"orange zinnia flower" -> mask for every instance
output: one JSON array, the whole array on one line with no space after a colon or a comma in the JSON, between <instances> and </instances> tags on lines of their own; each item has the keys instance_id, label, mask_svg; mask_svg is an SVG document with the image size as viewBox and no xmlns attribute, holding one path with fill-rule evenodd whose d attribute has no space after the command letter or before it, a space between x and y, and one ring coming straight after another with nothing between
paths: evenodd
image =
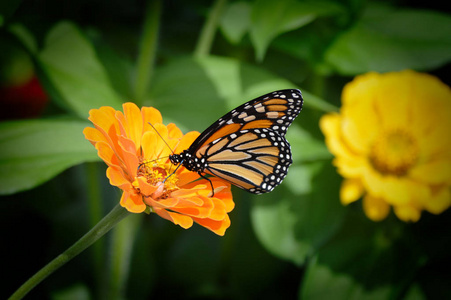
<instances>
[{"instance_id":1,"label":"orange zinnia flower","mask_svg":"<svg viewBox=\"0 0 451 300\"><path fill-rule=\"evenodd\" d=\"M230 220L227 213L234 209L234 204L229 184L217 178L211 178L214 190L214 198L210 183L194 172L188 170L181 166L173 173L175 169L167 157L173 152L178 153L188 148L200 133L191 131L185 135L172 123L166 126L162 122L162 116L157 109L150 107L144 107L140 110L134 103L124 103L123 107L124 113L117 111L110 107L103 107L91 110L89 120L94 123L95 128L87 127L84 131L85 136L97 149L99 157L103 159L108 166L107 175L111 184L122 189L123 193L120 201L121 205L129 211L135 213L144 212L148 208L162 217L184 228L191 228L193 221L220 235L224 235L225 231L230 225Z\"/></svg>"}]
</instances>

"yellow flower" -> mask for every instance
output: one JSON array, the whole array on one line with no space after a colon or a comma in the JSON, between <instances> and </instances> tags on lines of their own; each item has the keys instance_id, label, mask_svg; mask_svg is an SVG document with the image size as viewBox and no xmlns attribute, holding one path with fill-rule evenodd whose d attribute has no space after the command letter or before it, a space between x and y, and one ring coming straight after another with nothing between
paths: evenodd
<instances>
[{"instance_id":1,"label":"yellow flower","mask_svg":"<svg viewBox=\"0 0 451 300\"><path fill-rule=\"evenodd\" d=\"M344 178L340 193L341 203L347 204L357 200L363 196L363 207L367 216L374 221L382 220L389 214L391 206L398 218L404 221L418 221L423 209L437 215L447 209L451 204L451 91L449 87L431 75L408 70L384 74L370 73L357 77L343 89L341 113L326 114L320 121L320 126L325 136L328 148L335 157L333 163Z\"/></svg>"},{"instance_id":2,"label":"yellow flower","mask_svg":"<svg viewBox=\"0 0 451 300\"><path fill-rule=\"evenodd\" d=\"M191 131L185 135L173 124L164 125L159 111L151 107L144 107L140 110L134 103L125 103L123 107L124 113L117 111L110 107L103 107L91 110L89 120L93 122L95 128L87 127L84 131L85 136L97 149L99 157L103 159L108 166L107 175L111 184L122 189L123 193L120 202L129 212L138 213L144 212L148 208L160 216L184 228L189 228L195 222L209 229L219 235L224 235L225 231L230 225L230 220L227 213L233 209L234 205L229 184L216 178L211 178L214 190L214 198L210 183L194 172L189 171L182 166L175 171L175 166L169 161L168 156L173 152L178 153L188 148L200 133Z\"/></svg>"}]
</instances>

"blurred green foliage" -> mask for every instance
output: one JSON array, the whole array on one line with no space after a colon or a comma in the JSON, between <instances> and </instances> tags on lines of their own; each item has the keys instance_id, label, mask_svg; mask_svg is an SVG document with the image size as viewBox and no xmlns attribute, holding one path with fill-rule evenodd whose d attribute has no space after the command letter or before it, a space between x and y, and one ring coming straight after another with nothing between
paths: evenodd
<instances>
[{"instance_id":1,"label":"blurred green foliage","mask_svg":"<svg viewBox=\"0 0 451 300\"><path fill-rule=\"evenodd\" d=\"M82 129L89 125L88 110L106 105L119 109L122 102L130 101L160 109L166 123L174 122L184 130L203 130L228 110L252 98L274 90L299 87L303 92L306 106L286 135L292 146L294 163L284 183L270 194L254 196L237 189L233 191L236 207L231 214L232 225L223 238L197 226L186 231L154 215L136 218L59 270L31 292L30 298L73 299L103 298L110 292L111 297L137 299L161 298L268 299L440 299L451 298L449 269L451 264L450 210L436 217L425 212L417 224L405 224L393 217L376 224L366 219L358 202L343 208L337 197L341 178L336 174L317 122L323 113L337 110L342 86L355 75L371 71L387 72L409 68L433 73L450 85L451 37L451 17L442 1L369 1L357 0L331 1L269 0L241 1L164 1L152 3L121 1L16 1L0 5L0 68L2 84L36 74L50 99L43 114L33 119L0 122L0 207L3 243L0 265L3 274L0 297L4 299L47 262L70 246L118 201L120 192L110 186L94 149L83 137ZM140 58L148 40L157 42L156 54L148 65ZM206 28L215 33L206 55L199 48ZM9 68L14 61L25 61L22 72ZM144 22L158 16L160 22L152 32L152 22ZM141 96L137 83L144 79L145 93ZM4 110L7 99L0 99ZM138 69L147 70L143 78ZM34 102L32 93L26 101Z\"/></svg>"}]
</instances>

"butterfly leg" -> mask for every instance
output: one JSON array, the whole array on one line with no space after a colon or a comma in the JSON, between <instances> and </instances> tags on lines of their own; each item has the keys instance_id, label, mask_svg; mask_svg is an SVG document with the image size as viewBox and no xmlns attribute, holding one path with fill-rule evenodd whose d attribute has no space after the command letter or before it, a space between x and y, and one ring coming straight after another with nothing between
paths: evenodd
<instances>
[{"instance_id":1,"label":"butterfly leg","mask_svg":"<svg viewBox=\"0 0 451 300\"><path fill-rule=\"evenodd\" d=\"M197 173L203 178L209 181L210 185L211 185L212 195L211 197L214 197L214 188L212 182L209 178L205 176L199 171Z\"/></svg>"},{"instance_id":2,"label":"butterfly leg","mask_svg":"<svg viewBox=\"0 0 451 300\"><path fill-rule=\"evenodd\" d=\"M179 164L172 173L170 173L163 181L163 185L166 181L166 180L174 174L182 164Z\"/></svg>"}]
</instances>

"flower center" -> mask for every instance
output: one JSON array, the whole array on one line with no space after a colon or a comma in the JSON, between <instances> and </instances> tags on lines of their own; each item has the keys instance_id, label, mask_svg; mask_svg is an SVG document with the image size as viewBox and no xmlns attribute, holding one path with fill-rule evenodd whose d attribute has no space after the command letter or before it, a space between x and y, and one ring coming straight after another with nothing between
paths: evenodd
<instances>
[{"instance_id":1,"label":"flower center","mask_svg":"<svg viewBox=\"0 0 451 300\"><path fill-rule=\"evenodd\" d=\"M148 183L155 186L163 184L162 191L159 192L160 196L157 198L167 198L172 191L179 189L177 185L178 177L176 174L171 172L170 168L172 165L167 166L167 164L155 161L143 161L140 165L138 171L137 176L141 176L145 177Z\"/></svg>"},{"instance_id":2,"label":"flower center","mask_svg":"<svg viewBox=\"0 0 451 300\"><path fill-rule=\"evenodd\" d=\"M410 133L400 129L382 132L375 141L370 152L370 160L374 168L381 173L385 175L390 175L401 176L405 175L412 166L417 162L419 150L415 139L411 135Z\"/></svg>"}]
</instances>

